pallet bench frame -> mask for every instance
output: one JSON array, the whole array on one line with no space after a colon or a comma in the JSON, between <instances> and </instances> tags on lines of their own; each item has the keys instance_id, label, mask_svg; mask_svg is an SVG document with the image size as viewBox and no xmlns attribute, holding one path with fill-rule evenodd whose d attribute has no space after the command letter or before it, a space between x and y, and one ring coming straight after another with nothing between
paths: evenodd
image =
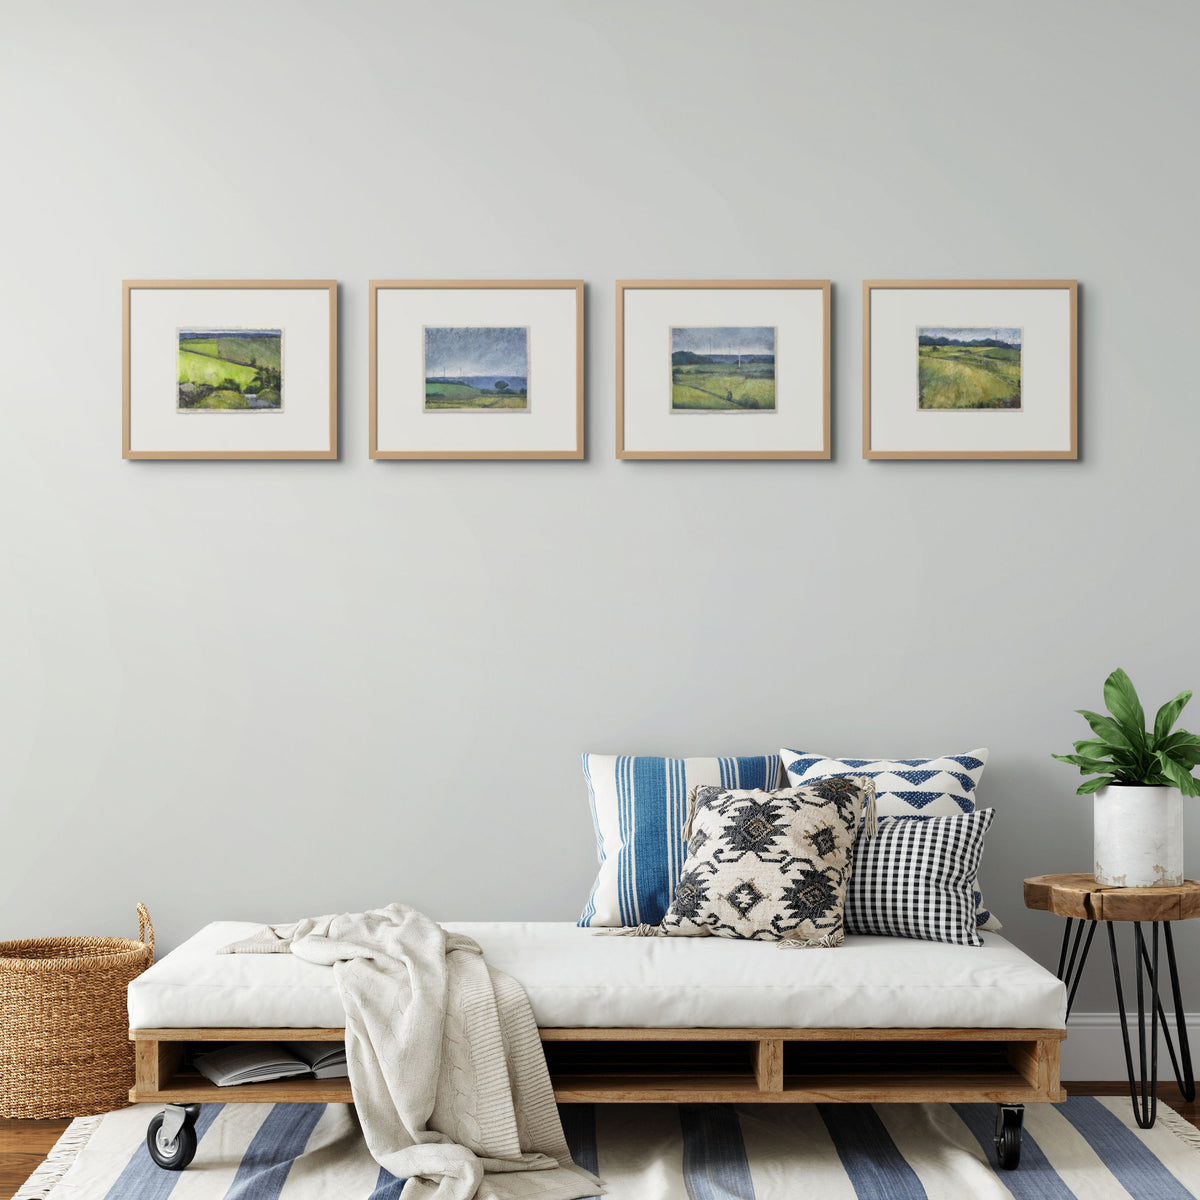
<instances>
[{"instance_id":1,"label":"pallet bench frame","mask_svg":"<svg viewBox=\"0 0 1200 1200\"><path fill-rule=\"evenodd\" d=\"M539 1031L547 1052L556 1099L561 1103L774 1103L990 1102L1012 1105L1066 1100L1060 1079L1060 1049L1067 1030L1036 1028L911 1028L751 1029L546 1028ZM352 1103L349 1080L302 1078L219 1088L198 1074L181 1070L188 1049L203 1043L249 1041L343 1041L345 1029L237 1028L132 1029L136 1067L130 1101L175 1104L243 1102ZM573 1043L556 1063L556 1045L560 1043ZM599 1054L589 1065L587 1043L596 1044ZM614 1044L622 1044L621 1061L614 1063ZM709 1048L717 1055L711 1067L705 1060ZM921 1055L933 1058L922 1067ZM810 1070L806 1054L817 1063Z\"/></svg>"}]
</instances>

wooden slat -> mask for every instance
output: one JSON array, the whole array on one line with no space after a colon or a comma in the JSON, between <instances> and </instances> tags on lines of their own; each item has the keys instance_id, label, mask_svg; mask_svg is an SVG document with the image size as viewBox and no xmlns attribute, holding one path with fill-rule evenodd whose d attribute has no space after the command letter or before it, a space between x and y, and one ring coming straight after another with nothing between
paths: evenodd
<instances>
[{"instance_id":1,"label":"wooden slat","mask_svg":"<svg viewBox=\"0 0 1200 1200\"><path fill-rule=\"evenodd\" d=\"M761 1091L752 1079L732 1079L720 1076L654 1076L620 1081L606 1076L561 1077L555 1080L555 1097L559 1102L602 1103L721 1103L772 1102L801 1103L954 1102L1033 1102L1050 1099L1029 1086L1015 1071L999 1071L977 1076L916 1074L882 1078L869 1075L849 1076L816 1076L796 1082L786 1079L780 1091Z\"/></svg>"},{"instance_id":2,"label":"wooden slat","mask_svg":"<svg viewBox=\"0 0 1200 1200\"><path fill-rule=\"evenodd\" d=\"M544 1028L539 1031L542 1041L702 1041L757 1042L764 1040L805 1041L933 1041L1000 1042L1066 1038L1066 1029L1020 1028L895 1028L885 1027L863 1028L575 1028ZM130 1040L173 1041L343 1041L345 1032L342 1028L211 1028L161 1028L130 1030Z\"/></svg>"},{"instance_id":3,"label":"wooden slat","mask_svg":"<svg viewBox=\"0 0 1200 1200\"><path fill-rule=\"evenodd\" d=\"M759 1042L765 1040L801 1041L922 1041L1002 1042L1066 1038L1066 1029L1016 1028L774 1028L541 1028L541 1041L621 1042L626 1041L688 1041ZM344 1039L344 1028L264 1028L212 1027L208 1028L161 1028L130 1030L129 1038L136 1041L212 1042L249 1041L339 1041Z\"/></svg>"},{"instance_id":4,"label":"wooden slat","mask_svg":"<svg viewBox=\"0 0 1200 1200\"><path fill-rule=\"evenodd\" d=\"M698 1041L758 1042L764 1040L800 1041L922 1041L1003 1042L1066 1038L1066 1029L1018 1028L882 1028L765 1028L761 1029L743 1028L544 1028L540 1030L542 1041Z\"/></svg>"},{"instance_id":5,"label":"wooden slat","mask_svg":"<svg viewBox=\"0 0 1200 1200\"><path fill-rule=\"evenodd\" d=\"M1067 1099L1061 1081L1061 1042L1055 1040L1039 1039L1038 1046L1039 1061L1042 1068L1039 1078L1039 1085L1055 1102Z\"/></svg>"},{"instance_id":6,"label":"wooden slat","mask_svg":"<svg viewBox=\"0 0 1200 1200\"><path fill-rule=\"evenodd\" d=\"M801 1077L798 1081L785 1080L779 1090L761 1090L754 1078L724 1075L560 1076L554 1079L554 1095L559 1102L729 1103L785 1101L797 1103L840 1102L1021 1102L1058 1101L1066 1097L1064 1092L1049 1093L1031 1086L1015 1071L975 1075L914 1073L903 1075L840 1075ZM132 1089L129 1097L134 1103L243 1102L352 1103L349 1081L302 1079L219 1088L200 1077L183 1075L156 1091Z\"/></svg>"},{"instance_id":7,"label":"wooden slat","mask_svg":"<svg viewBox=\"0 0 1200 1200\"><path fill-rule=\"evenodd\" d=\"M185 1048L182 1042L140 1039L135 1042L135 1086L140 1090L156 1091L172 1077L181 1062Z\"/></svg>"},{"instance_id":8,"label":"wooden slat","mask_svg":"<svg viewBox=\"0 0 1200 1200\"><path fill-rule=\"evenodd\" d=\"M756 1083L759 1091L774 1092L782 1091L784 1083L783 1042L778 1039L766 1039L756 1045L754 1066Z\"/></svg>"},{"instance_id":9,"label":"wooden slat","mask_svg":"<svg viewBox=\"0 0 1200 1200\"><path fill-rule=\"evenodd\" d=\"M310 1077L270 1082L218 1087L199 1074L180 1073L157 1089L140 1090L137 1086L129 1093L133 1102L179 1103L188 1102L209 1103L232 1102L251 1102L352 1103L349 1079L315 1079Z\"/></svg>"},{"instance_id":10,"label":"wooden slat","mask_svg":"<svg viewBox=\"0 0 1200 1200\"><path fill-rule=\"evenodd\" d=\"M238 1027L208 1027L203 1028L158 1028L129 1030L129 1039L135 1041L220 1042L243 1041L344 1041L345 1028L260 1028Z\"/></svg>"},{"instance_id":11,"label":"wooden slat","mask_svg":"<svg viewBox=\"0 0 1200 1200\"><path fill-rule=\"evenodd\" d=\"M1006 1056L1012 1066L1031 1087L1044 1090L1041 1075L1041 1065L1038 1052L1039 1041L1007 1043Z\"/></svg>"},{"instance_id":12,"label":"wooden slat","mask_svg":"<svg viewBox=\"0 0 1200 1200\"><path fill-rule=\"evenodd\" d=\"M146 1039L135 1041L135 1087L144 1090L157 1088L159 1081L158 1059L159 1043Z\"/></svg>"}]
</instances>

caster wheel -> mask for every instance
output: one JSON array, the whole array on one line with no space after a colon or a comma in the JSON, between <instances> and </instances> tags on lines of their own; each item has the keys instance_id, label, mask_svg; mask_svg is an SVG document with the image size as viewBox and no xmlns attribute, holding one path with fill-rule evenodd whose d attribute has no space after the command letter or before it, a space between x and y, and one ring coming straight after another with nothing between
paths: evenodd
<instances>
[{"instance_id":1,"label":"caster wheel","mask_svg":"<svg viewBox=\"0 0 1200 1200\"><path fill-rule=\"evenodd\" d=\"M1020 1159L1022 1138L1020 1129L1006 1126L996 1140L997 1157L1000 1167L1006 1170L1013 1170L1018 1167Z\"/></svg>"},{"instance_id":2,"label":"caster wheel","mask_svg":"<svg viewBox=\"0 0 1200 1200\"><path fill-rule=\"evenodd\" d=\"M1014 1170L1018 1167L1021 1157L1023 1110L1003 1107L998 1111L995 1143L998 1165L1004 1170Z\"/></svg>"},{"instance_id":3,"label":"caster wheel","mask_svg":"<svg viewBox=\"0 0 1200 1200\"><path fill-rule=\"evenodd\" d=\"M194 1125L194 1117L185 1121L173 1137L163 1135L164 1113L158 1113L149 1121L146 1138L147 1148L152 1159L161 1168L173 1171L180 1171L186 1168L194 1157L197 1147L197 1137Z\"/></svg>"}]
</instances>

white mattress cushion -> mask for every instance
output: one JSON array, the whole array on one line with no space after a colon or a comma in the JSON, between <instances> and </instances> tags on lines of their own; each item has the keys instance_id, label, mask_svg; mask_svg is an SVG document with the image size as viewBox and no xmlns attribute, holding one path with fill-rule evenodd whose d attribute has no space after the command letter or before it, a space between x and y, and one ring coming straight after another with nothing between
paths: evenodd
<instances>
[{"instance_id":1,"label":"white mattress cushion","mask_svg":"<svg viewBox=\"0 0 1200 1200\"><path fill-rule=\"evenodd\" d=\"M783 950L774 944L718 938L631 938L561 923L446 923L446 927L476 939L491 964L522 982L540 1027L856 1027L1065 1027L1065 990L1060 980L998 934L983 933L983 948L874 936L848 936L840 948ZM261 928L245 921L210 923L129 985L129 1011L131 1028L228 1027L342 1027L343 1013L332 971L288 955L219 955L216 950Z\"/></svg>"}]
</instances>

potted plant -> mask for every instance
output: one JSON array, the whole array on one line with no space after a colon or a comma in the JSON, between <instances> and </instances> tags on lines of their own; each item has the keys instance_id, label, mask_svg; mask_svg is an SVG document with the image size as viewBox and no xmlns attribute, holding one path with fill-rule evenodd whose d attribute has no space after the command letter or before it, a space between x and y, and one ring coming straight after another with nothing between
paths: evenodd
<instances>
[{"instance_id":1,"label":"potted plant","mask_svg":"<svg viewBox=\"0 0 1200 1200\"><path fill-rule=\"evenodd\" d=\"M1104 700L1111 716L1078 709L1096 736L1074 742L1075 754L1052 757L1078 767L1082 775L1095 775L1080 785L1076 794L1094 794L1094 878L1099 885L1134 887L1174 886L1183 882L1182 796L1200 796L1200 782L1191 773L1200 761L1200 737L1173 727L1193 693L1186 690L1159 708L1152 731L1146 729L1145 715L1135 688L1125 671L1118 668L1104 682Z\"/></svg>"}]
</instances>

